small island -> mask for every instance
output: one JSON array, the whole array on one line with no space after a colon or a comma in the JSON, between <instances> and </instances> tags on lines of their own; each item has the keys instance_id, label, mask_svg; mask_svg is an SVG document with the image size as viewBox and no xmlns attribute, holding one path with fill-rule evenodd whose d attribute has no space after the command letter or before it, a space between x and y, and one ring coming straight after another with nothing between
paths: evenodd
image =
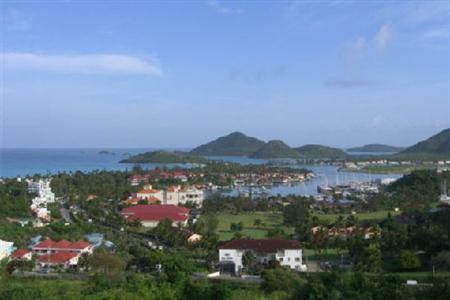
<instances>
[{"instance_id":1,"label":"small island","mask_svg":"<svg viewBox=\"0 0 450 300\"><path fill-rule=\"evenodd\" d=\"M102 150L98 152L98 154L103 155L115 155L115 153L111 151L106 150Z\"/></svg>"},{"instance_id":2,"label":"small island","mask_svg":"<svg viewBox=\"0 0 450 300\"><path fill-rule=\"evenodd\" d=\"M181 152L172 152L161 150L157 151L147 152L131 156L127 158L120 161L120 163L163 163L167 164L172 163L203 163L207 162L207 159L200 157L191 155Z\"/></svg>"},{"instance_id":3,"label":"small island","mask_svg":"<svg viewBox=\"0 0 450 300\"><path fill-rule=\"evenodd\" d=\"M405 147L398 147L389 145L381 144L369 144L361 147L356 147L347 149L348 152L353 152L368 153L372 152L385 153L394 153L402 151L406 149Z\"/></svg>"}]
</instances>

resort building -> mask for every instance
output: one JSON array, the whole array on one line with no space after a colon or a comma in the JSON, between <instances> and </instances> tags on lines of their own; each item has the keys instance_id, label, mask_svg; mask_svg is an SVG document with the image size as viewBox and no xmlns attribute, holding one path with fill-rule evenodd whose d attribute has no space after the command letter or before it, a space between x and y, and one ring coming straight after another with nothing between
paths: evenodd
<instances>
[{"instance_id":1,"label":"resort building","mask_svg":"<svg viewBox=\"0 0 450 300\"><path fill-rule=\"evenodd\" d=\"M18 249L11 255L11 259L13 260L17 260L30 261L32 260L32 253L30 250L24 249Z\"/></svg>"},{"instance_id":2,"label":"resort building","mask_svg":"<svg viewBox=\"0 0 450 300\"><path fill-rule=\"evenodd\" d=\"M79 254L87 253L88 254L92 254L94 249L93 245L85 241L80 240L76 242L71 242L66 240L62 240L58 242L56 242L50 239L44 241L32 246L31 249L34 253L38 255L55 253L60 252L67 252Z\"/></svg>"},{"instance_id":3,"label":"resort building","mask_svg":"<svg viewBox=\"0 0 450 300\"><path fill-rule=\"evenodd\" d=\"M14 244L15 243L11 242L0 240L0 260L1 260L10 256L14 249Z\"/></svg>"},{"instance_id":4,"label":"resort building","mask_svg":"<svg viewBox=\"0 0 450 300\"><path fill-rule=\"evenodd\" d=\"M179 224L186 227L190 210L186 208L173 205L138 205L125 208L121 211L121 213L129 223L138 219L144 227L156 227L161 220L167 219L171 220L173 226L177 226Z\"/></svg>"},{"instance_id":5,"label":"resort building","mask_svg":"<svg viewBox=\"0 0 450 300\"><path fill-rule=\"evenodd\" d=\"M57 253L52 253L39 256L37 262L38 260L38 266L42 268L46 268L46 269L54 267L62 267L63 269L67 269L76 267L78 263L80 255L78 253L68 252L55 252Z\"/></svg>"},{"instance_id":6,"label":"resort building","mask_svg":"<svg viewBox=\"0 0 450 300\"><path fill-rule=\"evenodd\" d=\"M155 189L152 188L152 185L145 185L143 189L136 193L136 198L143 200L160 201L158 202L163 203L164 199L164 191Z\"/></svg>"},{"instance_id":7,"label":"resort building","mask_svg":"<svg viewBox=\"0 0 450 300\"><path fill-rule=\"evenodd\" d=\"M194 186L170 186L165 193L165 199L164 204L172 204L174 205L185 204L188 202L201 206L204 199L204 194L202 189L198 189Z\"/></svg>"},{"instance_id":8,"label":"resort building","mask_svg":"<svg viewBox=\"0 0 450 300\"><path fill-rule=\"evenodd\" d=\"M243 257L246 251L253 251L256 256L258 262L262 264L267 264L272 261L278 261L281 266L286 266L292 269L300 271L306 269L306 266L302 265L302 250L299 242L294 240L257 239L242 239L240 240L233 240L222 244L219 248L219 257L220 273L226 273L239 274L243 268Z\"/></svg>"}]
</instances>

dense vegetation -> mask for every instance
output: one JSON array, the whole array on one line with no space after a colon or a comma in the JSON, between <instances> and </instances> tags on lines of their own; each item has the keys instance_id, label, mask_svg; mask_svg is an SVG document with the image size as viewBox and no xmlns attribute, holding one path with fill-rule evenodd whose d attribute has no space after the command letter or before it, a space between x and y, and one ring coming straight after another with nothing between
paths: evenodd
<instances>
[{"instance_id":1,"label":"dense vegetation","mask_svg":"<svg viewBox=\"0 0 450 300\"><path fill-rule=\"evenodd\" d=\"M264 142L255 138L247 136L242 133L238 132L234 132L226 136L221 137L213 141L193 149L190 153L194 155L215 156L247 156L251 154L260 148L265 144Z\"/></svg>"},{"instance_id":2,"label":"dense vegetation","mask_svg":"<svg viewBox=\"0 0 450 300\"><path fill-rule=\"evenodd\" d=\"M296 151L280 140L273 140L268 142L255 152L250 155L250 157L255 158L265 158L263 159L272 158L299 158L299 154Z\"/></svg>"},{"instance_id":3,"label":"dense vegetation","mask_svg":"<svg viewBox=\"0 0 450 300\"><path fill-rule=\"evenodd\" d=\"M431 157L450 158L450 129L446 129L435 135L429 138L414 145L399 153L399 157Z\"/></svg>"},{"instance_id":4,"label":"dense vegetation","mask_svg":"<svg viewBox=\"0 0 450 300\"><path fill-rule=\"evenodd\" d=\"M161 150L161 151L146 152L132 156L119 162L124 163L162 163L166 164L173 163L203 163L207 160L197 156L189 155L185 153L177 152L170 152Z\"/></svg>"},{"instance_id":5,"label":"dense vegetation","mask_svg":"<svg viewBox=\"0 0 450 300\"><path fill-rule=\"evenodd\" d=\"M320 145L305 145L300 147L294 148L300 155L303 158L310 159L317 158L340 159L342 159L348 157L348 154L343 151L343 150L326 146Z\"/></svg>"}]
</instances>

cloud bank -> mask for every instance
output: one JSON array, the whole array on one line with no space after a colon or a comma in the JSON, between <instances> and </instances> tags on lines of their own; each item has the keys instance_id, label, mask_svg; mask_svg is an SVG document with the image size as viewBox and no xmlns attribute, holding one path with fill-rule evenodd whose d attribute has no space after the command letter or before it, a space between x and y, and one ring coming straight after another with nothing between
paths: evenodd
<instances>
[{"instance_id":1,"label":"cloud bank","mask_svg":"<svg viewBox=\"0 0 450 300\"><path fill-rule=\"evenodd\" d=\"M241 9L237 8L232 8L226 7L218 1L216 0L210 0L208 1L207 2L208 6L215 10L218 13L228 15L237 15L242 14L245 12Z\"/></svg>"},{"instance_id":2,"label":"cloud bank","mask_svg":"<svg viewBox=\"0 0 450 300\"><path fill-rule=\"evenodd\" d=\"M2 64L6 70L17 70L55 72L61 73L80 74L106 74L143 75L160 76L162 72L158 62L152 59L146 60L132 56L116 54L96 54L74 55L51 55L28 53L22 53L8 52L1 54Z\"/></svg>"}]
</instances>

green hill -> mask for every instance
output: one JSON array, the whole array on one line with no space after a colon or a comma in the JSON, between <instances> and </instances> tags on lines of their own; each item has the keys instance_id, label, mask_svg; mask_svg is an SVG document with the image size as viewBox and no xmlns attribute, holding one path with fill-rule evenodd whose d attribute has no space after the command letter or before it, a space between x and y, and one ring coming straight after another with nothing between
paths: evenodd
<instances>
[{"instance_id":1,"label":"green hill","mask_svg":"<svg viewBox=\"0 0 450 300\"><path fill-rule=\"evenodd\" d=\"M293 149L303 158L328 158L333 159L340 158L344 158L348 157L348 154L343 151L343 150L326 146L310 144L295 148Z\"/></svg>"},{"instance_id":2,"label":"green hill","mask_svg":"<svg viewBox=\"0 0 450 300\"><path fill-rule=\"evenodd\" d=\"M161 150L159 151L147 152L135 155L128 158L120 161L122 163L202 163L206 161L206 160L200 157L189 155L179 152L170 152Z\"/></svg>"},{"instance_id":3,"label":"green hill","mask_svg":"<svg viewBox=\"0 0 450 300\"><path fill-rule=\"evenodd\" d=\"M389 153L398 152L402 151L406 149L405 147L399 147L382 144L370 144L360 147L356 147L347 149L348 152L384 152Z\"/></svg>"},{"instance_id":4,"label":"green hill","mask_svg":"<svg viewBox=\"0 0 450 300\"><path fill-rule=\"evenodd\" d=\"M299 158L299 154L293 149L280 140L272 140L265 144L259 149L249 156L252 158Z\"/></svg>"},{"instance_id":5,"label":"green hill","mask_svg":"<svg viewBox=\"0 0 450 300\"><path fill-rule=\"evenodd\" d=\"M247 136L245 134L238 132L234 132L226 136L221 137L213 141L206 144L200 146L189 152L193 155L216 156L247 156L251 154L260 148L265 144L264 142L255 138Z\"/></svg>"},{"instance_id":6,"label":"green hill","mask_svg":"<svg viewBox=\"0 0 450 300\"><path fill-rule=\"evenodd\" d=\"M399 156L404 157L410 157L426 159L441 158L446 158L450 157L450 129L446 129L435 135L429 138L414 145L399 153Z\"/></svg>"}]
</instances>

